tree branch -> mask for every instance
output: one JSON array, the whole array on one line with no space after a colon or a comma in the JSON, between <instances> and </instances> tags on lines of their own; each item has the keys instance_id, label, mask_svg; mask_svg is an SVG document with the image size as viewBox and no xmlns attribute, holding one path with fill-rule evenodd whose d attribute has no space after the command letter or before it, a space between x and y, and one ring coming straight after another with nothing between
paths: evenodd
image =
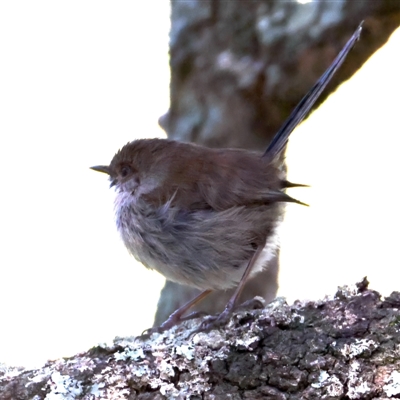
<instances>
[{"instance_id":1,"label":"tree branch","mask_svg":"<svg viewBox=\"0 0 400 400\"><path fill-rule=\"evenodd\" d=\"M150 339L139 338L117 339L112 346L98 346L69 359L48 362L43 368L32 371L7 369L0 375L0 399L38 400L43 399L162 399L167 398L190 399L349 399L380 399L400 396L400 293L396 292L382 301L377 292L367 289L367 280L352 288L340 288L334 297L316 302L297 302L290 306L282 299L278 299L262 309L243 309L235 313L227 325L207 333L191 333L201 321L197 320L189 321L163 334L153 334Z\"/></svg>"}]
</instances>

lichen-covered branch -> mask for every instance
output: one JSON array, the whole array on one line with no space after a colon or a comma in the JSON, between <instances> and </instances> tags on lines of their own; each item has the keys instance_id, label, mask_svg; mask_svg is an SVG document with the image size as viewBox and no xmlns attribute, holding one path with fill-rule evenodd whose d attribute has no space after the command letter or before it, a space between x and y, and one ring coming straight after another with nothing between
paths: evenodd
<instances>
[{"instance_id":1,"label":"lichen-covered branch","mask_svg":"<svg viewBox=\"0 0 400 400\"><path fill-rule=\"evenodd\" d=\"M99 346L71 358L49 362L42 369L30 371L3 368L0 378L0 400L123 399L271 399L382 399L400 396L400 293L394 293L383 301L377 292L367 289L365 280L353 288L341 288L333 298L317 302L298 302L290 306L281 298L262 309L243 309L235 313L227 325L206 333L192 333L201 321L193 320L162 334L154 334L149 338L117 339L113 346Z\"/></svg>"}]
</instances>

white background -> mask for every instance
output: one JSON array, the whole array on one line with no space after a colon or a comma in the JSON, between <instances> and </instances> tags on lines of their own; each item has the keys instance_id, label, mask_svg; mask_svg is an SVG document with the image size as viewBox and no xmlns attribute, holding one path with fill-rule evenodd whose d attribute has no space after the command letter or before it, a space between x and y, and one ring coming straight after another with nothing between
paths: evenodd
<instances>
[{"instance_id":1,"label":"white background","mask_svg":"<svg viewBox=\"0 0 400 400\"><path fill-rule=\"evenodd\" d=\"M2 175L0 233L2 242L0 254L1 275L0 286L1 323L0 332L0 361L28 365L54 357L72 354L118 335L136 334L152 324L158 293L163 284L162 278L155 273L148 272L128 255L116 231L113 212L113 194L106 176L90 170L89 166L108 163L119 147L137 137L163 136L156 119L168 110L168 51L169 3L164 1L85 1L70 1L0 2L0 82L1 132L0 159Z\"/></svg>"},{"instance_id":2,"label":"white background","mask_svg":"<svg viewBox=\"0 0 400 400\"><path fill-rule=\"evenodd\" d=\"M118 148L136 137L163 136L156 119L168 109L168 43L169 11L167 2L160 0L145 2L64 1L0 2L0 164L2 181L0 212L0 362L30 366L39 365L49 358L68 356L119 335L137 334L151 325L162 278L134 263L119 240L113 221L113 194L104 175L89 170L89 166L108 163ZM386 293L400 288L398 240L400 221L398 206L399 154L399 108L400 34L398 30L387 45L375 54L355 77L340 87L293 135L288 152L290 180L312 184L310 189L292 189L291 195L311 204L311 208L289 205L282 235L281 293L291 301L297 298L317 298L334 293L337 285L356 282L367 274L374 288Z\"/></svg>"}]
</instances>

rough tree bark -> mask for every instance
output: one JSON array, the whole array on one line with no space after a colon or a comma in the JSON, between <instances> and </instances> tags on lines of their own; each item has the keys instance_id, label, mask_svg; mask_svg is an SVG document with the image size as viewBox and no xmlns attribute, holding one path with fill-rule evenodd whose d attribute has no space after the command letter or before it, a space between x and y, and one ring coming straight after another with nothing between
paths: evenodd
<instances>
[{"instance_id":1,"label":"rough tree bark","mask_svg":"<svg viewBox=\"0 0 400 400\"><path fill-rule=\"evenodd\" d=\"M210 400L241 399L387 399L400 396L400 293L395 293L381 301L379 294L367 288L366 279L353 288L340 288L333 298L318 302L296 303L290 307L280 298L261 309L237 311L227 325L207 333L192 333L200 321L194 320L163 334L154 334L150 339L130 338L116 340L113 346L99 346L71 358L47 363L43 368L33 371L2 368L0 372L0 400L82 399L86 400L109 399L149 400L154 399L206 399Z\"/></svg>"},{"instance_id":2,"label":"rough tree bark","mask_svg":"<svg viewBox=\"0 0 400 400\"><path fill-rule=\"evenodd\" d=\"M172 21L170 38L171 70L171 104L169 112L159 120L170 138L186 141L192 141L215 147L238 147L262 150L276 132L286 117L329 65L361 21L365 20L360 40L321 97L319 103L325 99L341 82L351 77L374 52L385 43L390 35L400 24L400 2L388 0L374 1L367 0L321 1L304 4L269 0L252 1L194 0L190 1L172 1ZM154 324L158 325L179 306L195 296L198 291L168 281L161 294ZM245 301L255 295L263 296L268 302L276 296L277 289L278 259L269 268L248 283L241 300ZM195 308L212 313L221 311L233 291L214 292Z\"/></svg>"}]
</instances>

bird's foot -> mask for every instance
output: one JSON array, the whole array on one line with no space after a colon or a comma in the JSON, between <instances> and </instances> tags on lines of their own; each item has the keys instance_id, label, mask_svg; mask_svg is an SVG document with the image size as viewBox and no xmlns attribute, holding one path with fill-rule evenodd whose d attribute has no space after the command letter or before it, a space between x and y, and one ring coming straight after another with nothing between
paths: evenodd
<instances>
[{"instance_id":1,"label":"bird's foot","mask_svg":"<svg viewBox=\"0 0 400 400\"><path fill-rule=\"evenodd\" d=\"M148 337L152 335L150 334L157 333L162 333L181 323L182 322L206 316L208 314L204 312L194 312L184 317L179 315L171 314L167 320L163 322L160 326L149 328L142 332L141 337Z\"/></svg>"},{"instance_id":2,"label":"bird's foot","mask_svg":"<svg viewBox=\"0 0 400 400\"><path fill-rule=\"evenodd\" d=\"M195 329L193 333L208 332L214 329L218 329L222 326L226 325L229 321L232 316L233 311L261 309L265 307L265 304L262 298L256 296L255 298L248 300L236 307L234 307L229 303L223 311L219 315L213 316L209 316L201 323L199 327Z\"/></svg>"}]
</instances>

